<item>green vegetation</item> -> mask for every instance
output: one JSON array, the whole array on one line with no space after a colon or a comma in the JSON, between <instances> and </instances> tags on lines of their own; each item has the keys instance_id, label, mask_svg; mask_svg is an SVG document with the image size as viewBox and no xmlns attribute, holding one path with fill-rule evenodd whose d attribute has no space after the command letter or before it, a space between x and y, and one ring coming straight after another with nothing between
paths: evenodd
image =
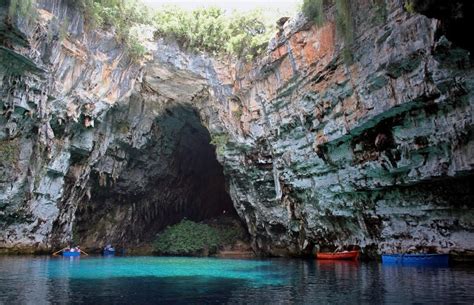
<instances>
[{"instance_id":1,"label":"green vegetation","mask_svg":"<svg viewBox=\"0 0 474 305\"><path fill-rule=\"evenodd\" d=\"M116 30L117 40L125 45L132 60L137 61L145 55L146 49L140 41L138 28L149 25L153 23L152 13L147 7L136 0L81 0L74 3L81 9L84 14L87 25L91 28L107 28L112 27Z\"/></svg>"},{"instance_id":2,"label":"green vegetation","mask_svg":"<svg viewBox=\"0 0 474 305\"><path fill-rule=\"evenodd\" d=\"M237 240L242 239L244 233L236 227L228 225L217 227L202 223L198 223L184 219L179 223L165 229L162 233L158 235L153 245L155 251L160 254L169 255L194 255L211 254L216 253L219 248L224 245L234 244Z\"/></svg>"},{"instance_id":3,"label":"green vegetation","mask_svg":"<svg viewBox=\"0 0 474 305\"><path fill-rule=\"evenodd\" d=\"M344 41L343 57L345 62L348 64L352 63L353 59L351 49L351 47L354 41L354 29L353 25L354 21L352 17L350 5L350 0L335 0L336 10L336 28L339 35L343 37Z\"/></svg>"},{"instance_id":4,"label":"green vegetation","mask_svg":"<svg viewBox=\"0 0 474 305\"><path fill-rule=\"evenodd\" d=\"M64 40L67 36L68 35L69 19L66 17L64 21L60 24L59 31L59 39L60 41ZM50 34L48 31L48 35Z\"/></svg>"},{"instance_id":5,"label":"green vegetation","mask_svg":"<svg viewBox=\"0 0 474 305\"><path fill-rule=\"evenodd\" d=\"M387 14L388 14L386 5L385 0L373 0L375 5L376 13L375 19L378 24L381 24L385 22L387 18Z\"/></svg>"},{"instance_id":6,"label":"green vegetation","mask_svg":"<svg viewBox=\"0 0 474 305\"><path fill-rule=\"evenodd\" d=\"M8 15L11 19L12 18L18 15L24 18L27 17L29 22L36 18L36 5L35 0L10 0L10 4L8 8Z\"/></svg>"},{"instance_id":7,"label":"green vegetation","mask_svg":"<svg viewBox=\"0 0 474 305\"><path fill-rule=\"evenodd\" d=\"M224 153L225 148L229 140L229 135L224 133L220 133L222 134L217 134L213 135L210 143L216 147L216 153L219 155L223 155Z\"/></svg>"},{"instance_id":8,"label":"green vegetation","mask_svg":"<svg viewBox=\"0 0 474 305\"><path fill-rule=\"evenodd\" d=\"M321 26L324 22L324 5L323 0L303 0L303 4L301 9L303 13L308 19L313 21L316 25Z\"/></svg>"},{"instance_id":9,"label":"green vegetation","mask_svg":"<svg viewBox=\"0 0 474 305\"><path fill-rule=\"evenodd\" d=\"M5 141L0 141L0 164L4 165L5 166L12 166L18 161L19 153L19 149L18 144L16 140L3 140Z\"/></svg>"},{"instance_id":10,"label":"green vegetation","mask_svg":"<svg viewBox=\"0 0 474 305\"><path fill-rule=\"evenodd\" d=\"M219 8L200 8L193 11L188 11L175 7L166 7L155 14L154 21L154 25L157 29L157 34L163 37L175 39L184 47L193 51L207 52L215 55L228 54L250 59L260 54L265 50L270 37L271 32L266 24L262 20L260 12L256 11L245 14L234 13L229 15Z\"/></svg>"},{"instance_id":11,"label":"green vegetation","mask_svg":"<svg viewBox=\"0 0 474 305\"><path fill-rule=\"evenodd\" d=\"M232 115L235 120L240 121L243 114L243 107L239 105L238 109L232 110Z\"/></svg>"},{"instance_id":12,"label":"green vegetation","mask_svg":"<svg viewBox=\"0 0 474 305\"><path fill-rule=\"evenodd\" d=\"M415 10L413 1L407 0L409 1L405 1L404 6L405 10L410 13L415 13Z\"/></svg>"},{"instance_id":13,"label":"green vegetation","mask_svg":"<svg viewBox=\"0 0 474 305\"><path fill-rule=\"evenodd\" d=\"M265 50L271 34L271 29L263 20L261 13L256 11L244 14L234 13L230 15L218 8L201 8L191 11L169 6L153 12L137 0L80 0L77 4L83 11L88 25L93 28L115 27L118 40L126 45L131 56L136 59L142 58L146 50L140 40L140 27L150 26L156 29L156 36L177 40L180 45L189 50L197 52L205 52L215 55L234 55L238 57L251 59L260 54Z\"/></svg>"},{"instance_id":14,"label":"green vegetation","mask_svg":"<svg viewBox=\"0 0 474 305\"><path fill-rule=\"evenodd\" d=\"M302 11L307 18L314 21L319 26L323 24L325 20L324 17L324 5L334 4L336 12L336 29L339 36L343 38L344 42L343 57L346 63L352 63L351 45L354 43L354 26L353 28L354 21L351 13L350 0L304 0L302 7ZM380 0L376 0L378 4Z\"/></svg>"}]
</instances>

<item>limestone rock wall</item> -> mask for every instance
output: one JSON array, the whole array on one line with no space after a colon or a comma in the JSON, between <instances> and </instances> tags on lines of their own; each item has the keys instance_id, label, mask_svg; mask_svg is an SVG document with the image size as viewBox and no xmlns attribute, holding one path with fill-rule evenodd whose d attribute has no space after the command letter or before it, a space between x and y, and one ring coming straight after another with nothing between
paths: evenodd
<instances>
[{"instance_id":1,"label":"limestone rock wall","mask_svg":"<svg viewBox=\"0 0 474 305\"><path fill-rule=\"evenodd\" d=\"M2 1L0 11L0 177L0 248L23 251L46 249L50 246L56 228L60 237L70 231L78 199L84 196L84 189L91 166L103 152L108 140L99 129L107 111L119 100L129 95L139 71L139 66L132 63L125 52L116 42L112 32L87 31L82 14L69 2L59 0L37 1L38 7L35 18L17 13L9 17L8 10L9 1Z\"/></svg>"},{"instance_id":2,"label":"limestone rock wall","mask_svg":"<svg viewBox=\"0 0 474 305\"><path fill-rule=\"evenodd\" d=\"M344 60L344 40L337 34L335 22L330 20L322 27L305 25L302 19L290 20L271 46L271 52L259 65L237 69L234 86L234 132L221 159L230 182L230 191L238 212L246 221L255 242L255 247L268 254L281 255L308 253L313 246L359 245L369 255L384 252L417 250L472 254L474 249L474 218L472 182L474 151L472 131L473 75L471 60L467 51L458 48L441 35L437 20L405 12L402 1L386 1L382 8L369 1L351 1L355 35L353 46L348 49L353 58L352 63ZM386 12L383 22L378 17L382 9Z\"/></svg>"},{"instance_id":3,"label":"limestone rock wall","mask_svg":"<svg viewBox=\"0 0 474 305\"><path fill-rule=\"evenodd\" d=\"M365 0L350 1L354 35L352 42L338 32L333 6L327 8L327 22L318 28L300 15L289 20L270 43L268 54L252 63L192 54L160 39L154 43L151 59L143 65L133 64L114 40L113 31L92 33L85 27L80 13L63 1L40 0L39 22L29 22L24 18L9 19L2 7L0 59L2 64L0 89L1 113L0 248L17 249L39 249L66 242L74 236L91 247L94 242L117 241L137 242L181 216L203 217L220 202L226 202L218 167L210 165L214 174L202 175L207 165L196 165L201 158L190 157L197 146L208 157L209 131L226 179L226 186L238 215L247 225L255 250L267 255L302 255L311 252L315 246L359 245L367 255L417 249L471 256L474 250L474 219L472 182L474 153L472 125L474 77L470 54L443 36L443 28L437 20L405 12L402 0L373 1ZM194 182L197 176L207 181L220 181L219 191ZM57 22L66 17L69 21L66 32ZM194 164L191 171L183 171L179 164ZM204 210L195 209L197 201Z\"/></svg>"}]
</instances>

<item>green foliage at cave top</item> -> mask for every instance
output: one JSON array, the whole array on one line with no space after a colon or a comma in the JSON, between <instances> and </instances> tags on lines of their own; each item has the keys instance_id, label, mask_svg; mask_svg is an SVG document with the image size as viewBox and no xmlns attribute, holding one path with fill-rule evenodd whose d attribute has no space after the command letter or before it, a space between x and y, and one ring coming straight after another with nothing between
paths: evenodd
<instances>
[{"instance_id":1,"label":"green foliage at cave top","mask_svg":"<svg viewBox=\"0 0 474 305\"><path fill-rule=\"evenodd\" d=\"M92 29L99 28L106 28L111 27L115 28L118 42L125 45L132 60L138 60L145 55L146 49L140 40L138 33L134 28L146 25L152 25L153 15L150 9L140 2L136 0L77 0L79 1L68 0L80 8L84 15L88 27Z\"/></svg>"},{"instance_id":2,"label":"green foliage at cave top","mask_svg":"<svg viewBox=\"0 0 474 305\"><path fill-rule=\"evenodd\" d=\"M227 54L234 55L238 57L251 59L262 53L265 49L272 33L270 26L264 22L261 12L257 11L245 13L236 13L228 14L222 9L213 7L207 8L199 8L192 11L187 11L177 7L171 7L170 6L157 11L154 17L154 25L157 29L158 35L168 38L176 39L182 46L193 51L204 52L210 53L214 55Z\"/></svg>"},{"instance_id":3,"label":"green foliage at cave top","mask_svg":"<svg viewBox=\"0 0 474 305\"><path fill-rule=\"evenodd\" d=\"M140 48L137 35L133 35L132 28L138 25L146 25L155 27L158 36L176 40L186 49L198 52L205 52L215 55L223 55L227 54L250 59L256 57L264 51L272 33L271 28L262 16L261 12L256 11L245 13L236 13L228 14L223 10L214 7L206 8L199 8L192 11L188 11L174 6L166 6L154 12L137 0L80 0L76 3L83 11L88 25L94 28L109 27L115 27L119 41L124 42L138 57L143 56L145 49Z\"/></svg>"}]
</instances>

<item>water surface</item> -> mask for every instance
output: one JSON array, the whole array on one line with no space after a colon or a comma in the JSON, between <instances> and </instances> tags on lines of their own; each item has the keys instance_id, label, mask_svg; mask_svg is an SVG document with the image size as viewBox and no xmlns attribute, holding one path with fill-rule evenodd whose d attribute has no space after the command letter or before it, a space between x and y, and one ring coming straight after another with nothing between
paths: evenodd
<instances>
[{"instance_id":1,"label":"water surface","mask_svg":"<svg viewBox=\"0 0 474 305\"><path fill-rule=\"evenodd\" d=\"M123 257L54 258L50 257L0 257L0 304L223 304L396 304L474 304L474 267L427 268L384 266L378 263L326 262L292 259L240 260L207 258Z\"/></svg>"}]
</instances>

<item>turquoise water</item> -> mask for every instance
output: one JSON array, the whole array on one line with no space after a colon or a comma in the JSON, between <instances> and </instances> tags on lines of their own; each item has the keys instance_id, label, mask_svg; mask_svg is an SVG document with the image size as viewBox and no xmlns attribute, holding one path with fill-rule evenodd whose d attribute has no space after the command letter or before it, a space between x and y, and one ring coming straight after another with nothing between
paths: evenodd
<instances>
[{"instance_id":1,"label":"turquoise water","mask_svg":"<svg viewBox=\"0 0 474 305\"><path fill-rule=\"evenodd\" d=\"M0 304L227 304L474 304L474 267L428 268L385 266L378 263L331 262L317 262L313 260L286 259L242 260L203 258L147 257L83 257L79 258L25 257L0 257Z\"/></svg>"},{"instance_id":2,"label":"turquoise water","mask_svg":"<svg viewBox=\"0 0 474 305\"><path fill-rule=\"evenodd\" d=\"M218 278L237 279L244 280L256 287L260 286L284 284L284 275L281 271L271 270L272 261L244 260L227 260L211 258L158 257L107 257L105 258L80 259L74 258L66 258L58 260L48 260L47 267L47 276L51 279L87 279L94 280L101 279L149 277L165 278L176 277L198 277L211 279Z\"/></svg>"}]
</instances>

